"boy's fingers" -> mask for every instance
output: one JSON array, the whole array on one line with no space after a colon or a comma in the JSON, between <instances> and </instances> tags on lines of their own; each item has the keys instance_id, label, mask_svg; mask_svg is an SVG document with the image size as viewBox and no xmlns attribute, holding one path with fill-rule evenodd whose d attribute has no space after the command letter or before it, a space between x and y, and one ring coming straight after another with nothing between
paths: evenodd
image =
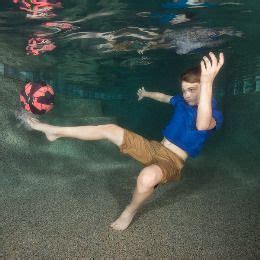
<instances>
[{"instance_id":1,"label":"boy's fingers","mask_svg":"<svg viewBox=\"0 0 260 260\"><path fill-rule=\"evenodd\" d=\"M221 65L221 67L224 63L224 54L222 53L220 53L219 58L219 62Z\"/></svg>"},{"instance_id":2,"label":"boy's fingers","mask_svg":"<svg viewBox=\"0 0 260 260\"><path fill-rule=\"evenodd\" d=\"M204 72L206 71L206 69L204 61L201 61L200 66L201 64L201 71Z\"/></svg>"},{"instance_id":3,"label":"boy's fingers","mask_svg":"<svg viewBox=\"0 0 260 260\"><path fill-rule=\"evenodd\" d=\"M218 70L223 66L224 62L224 57L223 53L220 53L219 56L218 69Z\"/></svg>"},{"instance_id":4,"label":"boy's fingers","mask_svg":"<svg viewBox=\"0 0 260 260\"><path fill-rule=\"evenodd\" d=\"M215 55L213 54L215 53L210 52L209 55L211 57L212 65L213 67L217 67L217 59Z\"/></svg>"},{"instance_id":5,"label":"boy's fingers","mask_svg":"<svg viewBox=\"0 0 260 260\"><path fill-rule=\"evenodd\" d=\"M209 59L205 56L204 55L203 59L205 63L206 69L209 69L211 65L211 63Z\"/></svg>"}]
</instances>

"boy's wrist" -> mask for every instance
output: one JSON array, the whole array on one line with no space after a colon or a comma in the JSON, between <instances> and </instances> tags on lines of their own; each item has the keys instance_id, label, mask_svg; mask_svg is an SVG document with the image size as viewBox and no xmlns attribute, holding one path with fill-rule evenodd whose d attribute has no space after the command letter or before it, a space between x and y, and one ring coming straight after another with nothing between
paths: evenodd
<instances>
[{"instance_id":1,"label":"boy's wrist","mask_svg":"<svg viewBox=\"0 0 260 260\"><path fill-rule=\"evenodd\" d=\"M209 80L202 80L200 81L200 85L203 89L203 87L208 87L213 85L213 80L207 79Z\"/></svg>"},{"instance_id":2,"label":"boy's wrist","mask_svg":"<svg viewBox=\"0 0 260 260\"><path fill-rule=\"evenodd\" d=\"M206 75L208 76L204 75L205 76L202 75L200 79L200 83L203 84L213 84L214 78L215 80L215 75Z\"/></svg>"},{"instance_id":3,"label":"boy's wrist","mask_svg":"<svg viewBox=\"0 0 260 260\"><path fill-rule=\"evenodd\" d=\"M150 92L146 91L143 93L143 97L150 97Z\"/></svg>"}]
</instances>

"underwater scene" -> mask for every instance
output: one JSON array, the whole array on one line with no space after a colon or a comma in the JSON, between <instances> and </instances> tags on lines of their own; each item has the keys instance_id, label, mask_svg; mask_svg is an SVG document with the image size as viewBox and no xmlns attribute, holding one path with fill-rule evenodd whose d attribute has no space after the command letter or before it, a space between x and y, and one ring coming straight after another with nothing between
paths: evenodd
<instances>
[{"instance_id":1,"label":"underwater scene","mask_svg":"<svg viewBox=\"0 0 260 260\"><path fill-rule=\"evenodd\" d=\"M101 0L0 0L0 94L1 102L0 221L0 259L45 259L102 259L256 259L260 258L258 242L260 149L260 59L259 44L260 2L256 0L154 0L147 1Z\"/></svg>"}]
</instances>

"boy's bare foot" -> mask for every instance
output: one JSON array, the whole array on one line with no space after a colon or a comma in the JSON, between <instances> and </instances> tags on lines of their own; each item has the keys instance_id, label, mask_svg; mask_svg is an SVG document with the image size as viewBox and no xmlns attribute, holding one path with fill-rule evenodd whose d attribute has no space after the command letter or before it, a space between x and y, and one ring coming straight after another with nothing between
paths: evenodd
<instances>
[{"instance_id":1,"label":"boy's bare foot","mask_svg":"<svg viewBox=\"0 0 260 260\"><path fill-rule=\"evenodd\" d=\"M20 124L26 125L24 126L29 130L33 129L39 131L43 132L45 133L47 138L49 141L53 141L57 139L59 137L57 133L56 135L55 132L56 128L57 127L42 123L38 120L36 116L31 113L24 111L17 111L16 114L16 118L22 122Z\"/></svg>"},{"instance_id":2,"label":"boy's bare foot","mask_svg":"<svg viewBox=\"0 0 260 260\"><path fill-rule=\"evenodd\" d=\"M53 141L60 137L56 132L55 129L57 127L42 123L37 119L33 117L27 119L27 122L32 129L43 132L46 136L49 141Z\"/></svg>"},{"instance_id":3,"label":"boy's bare foot","mask_svg":"<svg viewBox=\"0 0 260 260\"><path fill-rule=\"evenodd\" d=\"M131 223L133 218L137 211L131 212L127 207L122 213L118 219L116 220L110 225L113 229L121 231L125 230L130 224Z\"/></svg>"}]
</instances>

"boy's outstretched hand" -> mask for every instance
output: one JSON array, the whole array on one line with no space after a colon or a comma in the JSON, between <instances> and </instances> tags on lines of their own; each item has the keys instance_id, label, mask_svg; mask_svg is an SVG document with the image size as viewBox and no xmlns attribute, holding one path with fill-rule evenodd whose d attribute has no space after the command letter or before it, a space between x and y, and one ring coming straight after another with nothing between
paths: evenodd
<instances>
[{"instance_id":1,"label":"boy's outstretched hand","mask_svg":"<svg viewBox=\"0 0 260 260\"><path fill-rule=\"evenodd\" d=\"M206 83L212 83L220 69L223 66L224 62L224 54L222 53L219 54L219 59L218 61L216 57L211 51L209 54L210 58L204 56L203 59L200 64L201 66L201 77L200 82L201 84Z\"/></svg>"},{"instance_id":2,"label":"boy's outstretched hand","mask_svg":"<svg viewBox=\"0 0 260 260\"><path fill-rule=\"evenodd\" d=\"M142 88L138 89L137 93L138 97L138 101L139 101L145 97L146 90L145 90L143 86Z\"/></svg>"}]
</instances>

